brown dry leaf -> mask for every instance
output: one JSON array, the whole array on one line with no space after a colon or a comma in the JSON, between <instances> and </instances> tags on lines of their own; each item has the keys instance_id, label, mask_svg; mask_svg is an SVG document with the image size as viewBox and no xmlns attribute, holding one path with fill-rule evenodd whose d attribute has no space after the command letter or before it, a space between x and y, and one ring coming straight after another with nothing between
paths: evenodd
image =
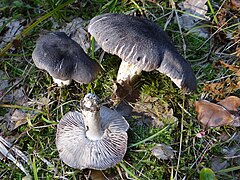
<instances>
[{"instance_id":1,"label":"brown dry leaf","mask_svg":"<svg viewBox=\"0 0 240 180\"><path fill-rule=\"evenodd\" d=\"M226 68L230 68L228 69L236 73L238 72L239 74L240 68L240 67L236 65L230 65L224 62L225 61L221 61L219 62L220 64L221 65Z\"/></svg>"},{"instance_id":2,"label":"brown dry leaf","mask_svg":"<svg viewBox=\"0 0 240 180\"><path fill-rule=\"evenodd\" d=\"M225 84L226 88L225 92L229 94L234 92L240 89L240 87L238 83L232 80L230 79L232 78L228 78L225 80Z\"/></svg>"},{"instance_id":3,"label":"brown dry leaf","mask_svg":"<svg viewBox=\"0 0 240 180\"><path fill-rule=\"evenodd\" d=\"M230 0L231 9L237 11L239 11L240 9L240 1L238 0Z\"/></svg>"},{"instance_id":4,"label":"brown dry leaf","mask_svg":"<svg viewBox=\"0 0 240 180\"><path fill-rule=\"evenodd\" d=\"M205 83L203 89L203 91L205 91L213 95L216 95L221 98L225 97L228 94L230 94L240 89L240 81L239 83L238 78L237 76L235 81L230 78L228 78L225 80L221 82L211 83ZM218 98L217 100L219 100Z\"/></svg>"},{"instance_id":5,"label":"brown dry leaf","mask_svg":"<svg viewBox=\"0 0 240 180\"><path fill-rule=\"evenodd\" d=\"M235 75L238 76L240 76L240 68L236 73Z\"/></svg>"},{"instance_id":6,"label":"brown dry leaf","mask_svg":"<svg viewBox=\"0 0 240 180\"><path fill-rule=\"evenodd\" d=\"M228 97L223 100L222 100L219 102L217 103L223 106L229 111L235 111L237 112L240 105L240 98L239 98L235 96L230 96Z\"/></svg>"},{"instance_id":7,"label":"brown dry leaf","mask_svg":"<svg viewBox=\"0 0 240 180\"><path fill-rule=\"evenodd\" d=\"M224 88L225 82L218 82L214 83L205 83L203 89L203 91L205 91L209 92L213 94L224 94Z\"/></svg>"},{"instance_id":8,"label":"brown dry leaf","mask_svg":"<svg viewBox=\"0 0 240 180\"><path fill-rule=\"evenodd\" d=\"M231 114L227 109L222 106L215 104L205 100L201 100L203 101L196 101L195 104L195 109L197 113L197 117L198 121L202 124L203 127L207 129L208 128L216 127L225 125L238 126L239 118Z\"/></svg>"},{"instance_id":9,"label":"brown dry leaf","mask_svg":"<svg viewBox=\"0 0 240 180\"><path fill-rule=\"evenodd\" d=\"M26 123L31 119L33 118L34 114L35 113L30 114L29 112L24 112L23 110L19 109L15 109L12 114L13 115L5 115L6 118L8 116L7 120L9 124L8 127L9 130L12 131L18 127Z\"/></svg>"}]
</instances>

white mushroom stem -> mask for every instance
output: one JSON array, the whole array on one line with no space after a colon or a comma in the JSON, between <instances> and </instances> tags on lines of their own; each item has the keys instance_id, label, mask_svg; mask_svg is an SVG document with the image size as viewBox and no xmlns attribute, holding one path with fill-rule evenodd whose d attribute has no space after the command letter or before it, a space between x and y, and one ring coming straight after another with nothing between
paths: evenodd
<instances>
[{"instance_id":1,"label":"white mushroom stem","mask_svg":"<svg viewBox=\"0 0 240 180\"><path fill-rule=\"evenodd\" d=\"M94 140L98 140L102 138L103 132L100 125L100 111L94 111L82 110L82 113L84 117L84 121L86 132L86 134L87 138L94 141Z\"/></svg>"},{"instance_id":2,"label":"white mushroom stem","mask_svg":"<svg viewBox=\"0 0 240 180\"><path fill-rule=\"evenodd\" d=\"M119 68L117 76L117 81L119 84L123 84L124 82L130 84L131 84L131 82L135 79L133 78L140 75L142 70L140 69L136 66L129 63L125 61L122 61Z\"/></svg>"},{"instance_id":3,"label":"white mushroom stem","mask_svg":"<svg viewBox=\"0 0 240 180\"><path fill-rule=\"evenodd\" d=\"M53 79L54 83L55 83L59 86L69 85L71 82L71 80L64 80L66 81L58 79L57 79L53 77Z\"/></svg>"}]
</instances>

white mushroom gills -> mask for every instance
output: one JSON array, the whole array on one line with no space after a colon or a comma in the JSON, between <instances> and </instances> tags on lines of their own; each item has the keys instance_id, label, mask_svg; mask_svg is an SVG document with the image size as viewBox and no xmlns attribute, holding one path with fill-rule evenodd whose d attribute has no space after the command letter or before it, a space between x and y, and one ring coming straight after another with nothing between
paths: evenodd
<instances>
[{"instance_id":1,"label":"white mushroom gills","mask_svg":"<svg viewBox=\"0 0 240 180\"><path fill-rule=\"evenodd\" d=\"M123 82L127 82L129 84L131 83L135 76L136 76L140 75L142 70L140 69L136 66L125 61L122 61L119 68L117 76L117 81L119 84L123 84Z\"/></svg>"},{"instance_id":2,"label":"white mushroom gills","mask_svg":"<svg viewBox=\"0 0 240 180\"><path fill-rule=\"evenodd\" d=\"M129 125L123 116L116 111L106 107L100 105L100 101L96 95L90 93L86 95L82 101L82 108L81 112L74 111L66 113L62 118L59 123L57 127L56 144L60 159L65 163L71 167L76 168L83 169L88 168L93 169L104 170L114 166L122 160L127 150L127 141L128 137L126 132L129 127Z\"/></svg>"}]
</instances>

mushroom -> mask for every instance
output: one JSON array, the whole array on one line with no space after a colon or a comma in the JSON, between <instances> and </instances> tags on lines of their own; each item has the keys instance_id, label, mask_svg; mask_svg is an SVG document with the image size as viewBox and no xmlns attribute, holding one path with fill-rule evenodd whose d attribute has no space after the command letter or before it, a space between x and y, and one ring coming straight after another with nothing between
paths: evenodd
<instances>
[{"instance_id":1,"label":"mushroom","mask_svg":"<svg viewBox=\"0 0 240 180\"><path fill-rule=\"evenodd\" d=\"M159 26L153 22L147 19L123 14L116 14L109 13L97 16L91 19L88 29L89 33L94 37L96 41L104 51L119 56L122 60L118 72L117 79L117 83L123 86L130 84L135 77L140 74L141 71L149 71L156 70L170 77L173 82L180 88L184 89L185 93L189 93L195 91L197 87L197 84L195 76L189 63L179 54L165 31Z\"/></svg>"},{"instance_id":2,"label":"mushroom","mask_svg":"<svg viewBox=\"0 0 240 180\"><path fill-rule=\"evenodd\" d=\"M60 121L57 127L56 143L57 149L59 153L60 159L65 163L71 167L81 169L89 168L92 169L103 170L114 166L122 160L126 152L127 148L127 141L128 137L126 131L128 130L129 126L126 120L116 111L106 107L100 105L99 99L96 95L89 93L83 98L82 103L82 108L81 112L76 111L65 114Z\"/></svg>"},{"instance_id":3,"label":"mushroom","mask_svg":"<svg viewBox=\"0 0 240 180\"><path fill-rule=\"evenodd\" d=\"M83 50L80 45L67 36L64 32L51 32L40 36L37 41L36 46L32 54L32 57L35 64L39 69L43 69L47 71L53 78L54 82L60 86L65 85L69 85L72 79L80 83L88 83L96 79L97 75L100 70L100 67L98 63L90 59L86 53Z\"/></svg>"}]
</instances>

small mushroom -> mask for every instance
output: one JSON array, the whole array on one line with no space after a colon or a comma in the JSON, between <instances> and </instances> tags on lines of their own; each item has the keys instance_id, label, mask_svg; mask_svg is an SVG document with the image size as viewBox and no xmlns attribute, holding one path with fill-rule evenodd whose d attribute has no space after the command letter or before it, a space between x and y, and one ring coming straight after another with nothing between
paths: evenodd
<instances>
[{"instance_id":1,"label":"small mushroom","mask_svg":"<svg viewBox=\"0 0 240 180\"><path fill-rule=\"evenodd\" d=\"M43 69L47 71L53 78L54 82L60 86L65 85L69 85L72 79L80 83L88 83L94 80L97 76L99 71L100 71L100 67L98 63L90 59L86 53L83 50L80 45L67 36L64 32L51 32L40 36L37 41L36 46L32 54L32 57L35 64L39 69Z\"/></svg>"},{"instance_id":2,"label":"small mushroom","mask_svg":"<svg viewBox=\"0 0 240 180\"><path fill-rule=\"evenodd\" d=\"M195 76L189 63L179 54L165 31L159 26L153 22L144 18L121 14L114 14L108 13L92 18L88 27L89 33L94 37L96 41L102 48L106 52L119 56L122 60L117 77L117 83L124 85L127 84L131 84L132 79L142 71L149 71L156 70L169 76L174 83L180 88L184 89L187 94L196 90L197 84Z\"/></svg>"},{"instance_id":3,"label":"small mushroom","mask_svg":"<svg viewBox=\"0 0 240 180\"><path fill-rule=\"evenodd\" d=\"M106 107L100 105L99 99L96 95L89 93L84 98L82 101L82 108L81 112L73 111L75 112L69 112L63 116L59 123L57 127L56 143L57 149L59 153L60 159L65 163L71 167L81 169L89 168L92 169L103 170L114 166L122 160L126 152L127 148L127 139L128 137L126 131L128 130L129 126L126 120L117 112Z\"/></svg>"}]
</instances>

